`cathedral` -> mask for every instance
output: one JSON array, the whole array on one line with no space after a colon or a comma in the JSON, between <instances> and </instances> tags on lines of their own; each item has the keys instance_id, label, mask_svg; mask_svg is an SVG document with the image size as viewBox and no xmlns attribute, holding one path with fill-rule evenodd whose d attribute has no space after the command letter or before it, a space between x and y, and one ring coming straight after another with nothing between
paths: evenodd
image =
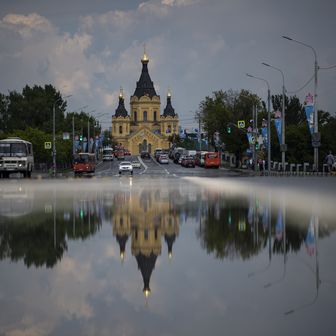
<instances>
[{"instance_id":1,"label":"cathedral","mask_svg":"<svg viewBox=\"0 0 336 336\"><path fill-rule=\"evenodd\" d=\"M166 106L162 115L160 114L161 108L160 96L156 93L153 82L150 77L148 70L149 60L144 50L144 54L141 60L142 66L142 71L134 93L130 98L130 115L126 109L124 100L123 89L120 90L119 99L119 103L114 115L112 117L112 136L113 140L126 149L130 151L132 155L137 155L144 151L153 153L156 148L169 149L170 145L168 137L178 133L179 125L178 113L176 114L171 101L171 93L168 89Z\"/></svg>"}]
</instances>

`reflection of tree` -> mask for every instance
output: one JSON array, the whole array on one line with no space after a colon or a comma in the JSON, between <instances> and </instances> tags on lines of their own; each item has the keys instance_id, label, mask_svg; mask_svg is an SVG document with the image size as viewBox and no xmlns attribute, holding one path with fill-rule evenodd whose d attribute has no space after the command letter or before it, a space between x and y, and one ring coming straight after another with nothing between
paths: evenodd
<instances>
[{"instance_id":1,"label":"reflection of tree","mask_svg":"<svg viewBox=\"0 0 336 336\"><path fill-rule=\"evenodd\" d=\"M258 252L261 248L262 244L262 240L267 240L267 235L263 236L262 232L259 241L254 242L253 236L254 232L246 227L248 210L247 212L247 206L243 207L238 202L227 200L225 207L220 208L218 217L217 211L213 204L209 204L205 219L203 220L198 234L202 245L209 253L214 253L216 257L221 259L227 257L233 258L239 256L245 259L250 257Z\"/></svg>"},{"instance_id":2,"label":"reflection of tree","mask_svg":"<svg viewBox=\"0 0 336 336\"><path fill-rule=\"evenodd\" d=\"M0 227L0 259L10 258L13 261L23 260L24 264L28 267L32 266L39 267L43 266L52 267L61 259L64 253L68 248L67 241L71 239L86 239L95 234L99 229L101 225L100 219L96 213L91 209L87 208L87 212L83 211L73 212L69 218L65 219L64 213L56 212L55 223L53 213L36 212L16 219L14 223L12 218L5 219Z\"/></svg>"},{"instance_id":3,"label":"reflection of tree","mask_svg":"<svg viewBox=\"0 0 336 336\"><path fill-rule=\"evenodd\" d=\"M249 258L258 253L265 248L269 240L268 233L268 229L263 228L260 219L263 215L259 212L262 208L257 200L236 200L225 195L218 197L213 197L200 200L198 207L202 213L200 221L200 227L197 235L201 242L202 247L209 253L213 253L218 259L240 257L243 259ZM288 211L286 215L286 233L280 238L276 236L276 228L277 219L275 210L271 219L272 237L273 235L272 252L275 254L285 254L284 247L285 245L286 253L299 251L304 243L306 232L306 226L310 219L310 215L301 213ZM324 223L320 228L320 237L330 234L327 229L329 223ZM283 240L285 236L286 245Z\"/></svg>"},{"instance_id":4,"label":"reflection of tree","mask_svg":"<svg viewBox=\"0 0 336 336\"><path fill-rule=\"evenodd\" d=\"M24 222L21 218L19 223L6 225L2 225L0 231L0 259L10 258L13 261L18 261L22 259L27 267L34 266L39 267L43 266L52 267L61 259L63 254L67 249L67 245L64 233L62 237L59 227L57 231L58 238L56 248L54 248L54 232L51 217L41 216L38 214L26 216ZM27 223L35 223L32 225Z\"/></svg>"}]
</instances>

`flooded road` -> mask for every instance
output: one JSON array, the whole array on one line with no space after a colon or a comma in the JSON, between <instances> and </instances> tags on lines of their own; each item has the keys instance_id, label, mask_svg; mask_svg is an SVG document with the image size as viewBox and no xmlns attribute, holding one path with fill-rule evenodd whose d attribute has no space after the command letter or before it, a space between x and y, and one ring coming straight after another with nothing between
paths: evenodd
<instances>
[{"instance_id":1,"label":"flooded road","mask_svg":"<svg viewBox=\"0 0 336 336\"><path fill-rule=\"evenodd\" d=\"M334 322L334 312L336 308L336 234L335 205L336 187L335 178L234 178L208 179L196 177L180 178L146 178L123 176L119 178L46 180L36 181L11 180L0 184L0 335L244 335L317 335L334 334L336 330Z\"/></svg>"}]
</instances>

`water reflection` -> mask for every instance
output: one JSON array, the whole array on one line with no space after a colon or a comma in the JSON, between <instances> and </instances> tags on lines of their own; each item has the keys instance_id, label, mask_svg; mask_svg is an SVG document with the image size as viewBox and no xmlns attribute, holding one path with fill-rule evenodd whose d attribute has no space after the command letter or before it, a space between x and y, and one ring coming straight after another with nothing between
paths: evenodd
<instances>
[{"instance_id":1,"label":"water reflection","mask_svg":"<svg viewBox=\"0 0 336 336\"><path fill-rule=\"evenodd\" d=\"M175 240L179 233L179 217L171 199L171 195L167 190L155 189L153 190L143 190L138 194L131 194L123 192L117 192L115 195L115 208L113 214L113 235L115 236L120 248L120 258L124 262L126 245L127 241L131 236L131 252L137 262L138 268L142 275L144 285L143 290L144 295L148 297L151 291L150 286L150 278L155 266L156 261L158 256L161 255L162 237L166 243L168 251L168 257L172 259L173 245Z\"/></svg>"},{"instance_id":2,"label":"water reflection","mask_svg":"<svg viewBox=\"0 0 336 336\"><path fill-rule=\"evenodd\" d=\"M134 178L120 178L117 183L67 181L63 184L35 185L15 183L1 185L0 208L0 300L8 309L0 315L0 334L22 334L27 326L38 325L42 331L36 335L86 334L90 327L99 335L115 329L130 335L143 334L188 335L183 326L193 325L193 335L203 335L210 330L215 334L221 334L224 324L228 333L260 335L261 330L254 327L246 331L245 326L265 325L265 317L276 324L279 316L287 316L282 321L284 330L271 330L280 336L284 331L298 330L286 324L294 318L300 319L297 328L308 323L306 330L309 335L310 311L324 321L322 330L330 330L334 317L327 318L336 307L334 258L335 248L334 222L330 216L323 217L310 203L304 211L289 204L286 195L280 196L269 190L261 194L252 188L239 195L228 190L219 190L178 181L160 181L156 183L141 183ZM239 323L242 315L247 323Z\"/></svg>"}]
</instances>

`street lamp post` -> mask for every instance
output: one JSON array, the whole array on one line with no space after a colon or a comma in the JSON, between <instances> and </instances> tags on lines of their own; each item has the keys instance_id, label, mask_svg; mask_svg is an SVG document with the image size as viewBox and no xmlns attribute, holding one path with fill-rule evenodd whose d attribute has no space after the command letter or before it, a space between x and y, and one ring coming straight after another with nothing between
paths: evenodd
<instances>
[{"instance_id":1,"label":"street lamp post","mask_svg":"<svg viewBox=\"0 0 336 336\"><path fill-rule=\"evenodd\" d=\"M282 155L282 169L284 173L285 171L285 153L287 150L287 146L285 143L285 87L284 74L282 70L267 63L263 62L262 64L265 66L272 68L280 72L282 76L282 84L283 82L282 89L282 131L281 144L280 148Z\"/></svg>"},{"instance_id":2,"label":"street lamp post","mask_svg":"<svg viewBox=\"0 0 336 336\"><path fill-rule=\"evenodd\" d=\"M74 156L76 151L75 144L75 122L74 118L75 112L73 114L72 120L72 124L73 138L73 156ZM89 106L87 105L81 107L74 111L80 111L81 111Z\"/></svg>"},{"instance_id":3,"label":"street lamp post","mask_svg":"<svg viewBox=\"0 0 336 336\"><path fill-rule=\"evenodd\" d=\"M53 160L53 177L56 177L56 142L55 125L55 119L56 119L55 115L56 103L62 99L64 98L60 97L54 101L53 106L53 148L52 152ZM64 99L67 98L71 97L71 95L67 95L69 96L65 96Z\"/></svg>"},{"instance_id":4,"label":"street lamp post","mask_svg":"<svg viewBox=\"0 0 336 336\"><path fill-rule=\"evenodd\" d=\"M314 63L314 103L313 101L314 107L314 136L312 140L312 142L314 149L314 161L315 171L318 171L319 155L319 149L320 135L318 132L318 113L317 96L318 76L318 72L319 68L317 60L317 54L315 49L311 46L307 44L289 37L287 36L282 36L283 38L297 43L311 49L313 51L315 60Z\"/></svg>"},{"instance_id":5,"label":"street lamp post","mask_svg":"<svg viewBox=\"0 0 336 336\"><path fill-rule=\"evenodd\" d=\"M271 102L270 87L269 82L265 79L251 75L252 74L247 73L246 75L249 77L254 78L258 80L264 81L267 85L268 89L268 98L267 96L268 104L268 123L267 121L268 135L267 143L268 149L267 154L268 170L268 174L270 177L271 167L271 118L270 116L271 112L271 108L270 106Z\"/></svg>"},{"instance_id":6,"label":"street lamp post","mask_svg":"<svg viewBox=\"0 0 336 336\"><path fill-rule=\"evenodd\" d=\"M249 99L253 103L252 107L252 111L253 117L252 115L253 126L253 130L252 132L256 141L257 141L258 131L258 122L257 124L258 118L258 109L257 104L254 104L252 97L244 95L240 95L240 97L247 99ZM257 172L257 166L258 168L257 161L257 151L254 143L253 150L253 155L254 167L254 171Z\"/></svg>"}]
</instances>

